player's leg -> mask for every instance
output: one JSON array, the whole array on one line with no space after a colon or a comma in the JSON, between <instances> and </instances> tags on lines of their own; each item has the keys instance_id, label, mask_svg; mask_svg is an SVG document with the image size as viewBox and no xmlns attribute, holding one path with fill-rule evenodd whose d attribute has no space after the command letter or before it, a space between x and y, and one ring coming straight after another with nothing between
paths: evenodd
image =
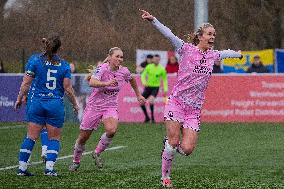
<instances>
[{"instance_id":1,"label":"player's leg","mask_svg":"<svg viewBox=\"0 0 284 189\"><path fill-rule=\"evenodd\" d=\"M45 163L46 159L46 154L48 142L48 135L46 127L44 127L41 131L40 135L41 143L42 148L41 157L44 163Z\"/></svg>"},{"instance_id":2,"label":"player's leg","mask_svg":"<svg viewBox=\"0 0 284 189\"><path fill-rule=\"evenodd\" d=\"M150 104L151 118L151 122L154 123L155 123L154 114L154 105L155 97L152 95L150 95L148 99L149 104Z\"/></svg>"},{"instance_id":3,"label":"player's leg","mask_svg":"<svg viewBox=\"0 0 284 189\"><path fill-rule=\"evenodd\" d=\"M184 117L185 113L181 103L176 99L174 98L170 98L167 105L165 107L164 117L165 119L165 123L167 134L167 138L164 139L164 148L162 152L162 175L161 182L162 186L167 187L172 187L172 183L170 179L171 170L172 166L172 162L174 158L175 153L180 140L180 129L184 121Z\"/></svg>"},{"instance_id":4,"label":"player's leg","mask_svg":"<svg viewBox=\"0 0 284 189\"><path fill-rule=\"evenodd\" d=\"M140 106L143 112L145 117L144 122L146 123L150 121L150 119L148 115L147 110L145 105L142 105ZM145 87L143 92L142 95L146 100L149 96L150 96L151 92L149 87Z\"/></svg>"},{"instance_id":5,"label":"player's leg","mask_svg":"<svg viewBox=\"0 0 284 189\"><path fill-rule=\"evenodd\" d=\"M176 151L176 147L177 147L179 143L180 133L180 128L181 126L179 122L175 121L165 121L165 122L167 137L164 138L164 147L162 151L162 173L161 182L162 186L167 187L172 187L172 184L170 178L171 171L173 159L174 159L174 155Z\"/></svg>"},{"instance_id":6,"label":"player's leg","mask_svg":"<svg viewBox=\"0 0 284 189\"><path fill-rule=\"evenodd\" d=\"M45 124L45 118L41 115L44 115L44 109L43 109L39 100L33 100L33 103L30 103L28 108L27 111L27 122L28 120L27 134L22 143L19 155L19 164L18 175L30 176L33 174L30 174L27 170L27 168L28 160L34 147L35 141L39 136L40 132Z\"/></svg>"},{"instance_id":7,"label":"player's leg","mask_svg":"<svg viewBox=\"0 0 284 189\"><path fill-rule=\"evenodd\" d=\"M46 126L48 134L47 150L46 157L46 164L45 175L48 176L57 176L57 174L55 170L54 169L54 165L57 159L60 149L60 142L61 134L64 122L64 105L62 100L60 99L51 99L47 101L43 101L42 104L45 110L46 114Z\"/></svg>"},{"instance_id":8,"label":"player's leg","mask_svg":"<svg viewBox=\"0 0 284 189\"><path fill-rule=\"evenodd\" d=\"M97 167L100 168L104 167L103 166L103 163L101 158L100 157L101 153L105 151L105 150L111 143L114 136L117 131L118 125L118 113L116 109L109 109L104 113L102 121L104 125L105 131L100 138L99 142L96 147L93 153L93 158L95 159Z\"/></svg>"},{"instance_id":9,"label":"player's leg","mask_svg":"<svg viewBox=\"0 0 284 189\"><path fill-rule=\"evenodd\" d=\"M192 153L197 143L198 137L198 133L195 131L189 128L183 128L182 131L182 140L180 144L179 144L177 148L177 152L181 154L181 155L188 156Z\"/></svg>"},{"instance_id":10,"label":"player's leg","mask_svg":"<svg viewBox=\"0 0 284 189\"><path fill-rule=\"evenodd\" d=\"M19 155L19 167L17 175L22 176L32 176L32 174L27 171L27 167L29 158L31 154L36 140L39 136L41 130L43 126L43 125L38 124L30 122L28 123L27 134L22 143Z\"/></svg>"},{"instance_id":11,"label":"player's leg","mask_svg":"<svg viewBox=\"0 0 284 189\"><path fill-rule=\"evenodd\" d=\"M193 151L197 143L198 137L198 133L200 129L200 114L201 114L200 110L195 110L188 108L185 115L185 120L182 127L182 140L177 149L177 152L181 154L186 156L190 155Z\"/></svg>"},{"instance_id":12,"label":"player's leg","mask_svg":"<svg viewBox=\"0 0 284 189\"><path fill-rule=\"evenodd\" d=\"M85 145L87 141L90 137L93 131L94 130L83 130L81 129L78 137L74 146L73 157L73 161L71 165L69 167L69 171L77 171L80 166L80 163L82 155L85 150Z\"/></svg>"},{"instance_id":13,"label":"player's leg","mask_svg":"<svg viewBox=\"0 0 284 189\"><path fill-rule=\"evenodd\" d=\"M62 129L61 127L59 128L49 124L47 124L46 127L47 127L48 137L48 144L46 158L46 164L45 175L48 176L57 176L57 174L55 170L54 169L54 165L57 159L60 149L60 140Z\"/></svg>"},{"instance_id":14,"label":"player's leg","mask_svg":"<svg viewBox=\"0 0 284 189\"><path fill-rule=\"evenodd\" d=\"M148 99L150 105L151 117L151 122L154 123L155 123L154 112L154 107L155 99L157 96L159 91L159 87L152 87L151 90L151 94Z\"/></svg>"},{"instance_id":15,"label":"player's leg","mask_svg":"<svg viewBox=\"0 0 284 189\"><path fill-rule=\"evenodd\" d=\"M99 122L102 116L102 112L98 111L94 111L88 110L85 109L83 116L82 121L80 125L80 132L78 137L74 146L73 159L73 161L69 168L70 171L76 171L80 166L80 161L83 153L85 149L85 145L87 141L91 135L93 131L97 129L99 125Z\"/></svg>"}]
</instances>

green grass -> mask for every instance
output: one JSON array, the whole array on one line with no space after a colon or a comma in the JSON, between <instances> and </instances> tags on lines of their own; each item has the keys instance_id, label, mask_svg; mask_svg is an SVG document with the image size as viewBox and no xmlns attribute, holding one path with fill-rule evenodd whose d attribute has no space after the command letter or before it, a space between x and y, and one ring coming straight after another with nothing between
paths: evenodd
<instances>
[{"instance_id":1,"label":"green grass","mask_svg":"<svg viewBox=\"0 0 284 189\"><path fill-rule=\"evenodd\" d=\"M177 154L174 163L172 174L173 181L176 188L198 188L202 189L207 188L273 188L277 189L284 188L284 128L283 124L210 124L203 123L200 135L198 145L194 153L188 157L183 157ZM16 169L0 171L0 188L160 188L159 184L160 174L160 151L162 147L162 140L165 131L162 125L140 124L123 124L121 123L117 134L114 139L112 146L127 146L126 148L110 151L106 151L102 156L105 161L105 166L103 170L97 170L93 161L90 155L83 156L79 172L73 173L68 172L68 166L72 159L59 160L56 164L56 168L60 176L57 178L43 177L44 164L36 165L30 167L30 171L37 175L34 177L19 177L15 175ZM0 162L0 168L13 165L17 165L17 158L18 152L22 139L25 134L25 128L5 129L0 130L0 149L1 153ZM60 156L63 156L72 154L73 145L78 133L78 125L66 124L64 128ZM94 147L103 131L102 128L93 134L86 147L86 151L91 151ZM32 161L39 161L40 149L39 143L37 144L32 157ZM0 124L0 128L11 124L5 124Z\"/></svg>"}]
</instances>

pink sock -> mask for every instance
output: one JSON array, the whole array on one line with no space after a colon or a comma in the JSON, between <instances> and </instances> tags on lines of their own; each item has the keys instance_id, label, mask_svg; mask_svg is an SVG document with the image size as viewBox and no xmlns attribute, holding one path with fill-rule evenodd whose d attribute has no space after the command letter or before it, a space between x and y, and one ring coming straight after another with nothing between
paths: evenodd
<instances>
[{"instance_id":1,"label":"pink sock","mask_svg":"<svg viewBox=\"0 0 284 189\"><path fill-rule=\"evenodd\" d=\"M75 146L74 146L73 161L73 162L78 163L80 163L80 161L83 151L84 153L85 147L84 145L81 145L76 142Z\"/></svg>"},{"instance_id":2,"label":"pink sock","mask_svg":"<svg viewBox=\"0 0 284 189\"><path fill-rule=\"evenodd\" d=\"M98 156L99 155L111 144L112 140L112 138L108 138L106 135L106 133L104 133L101 137L99 142L95 150L95 152Z\"/></svg>"},{"instance_id":3,"label":"pink sock","mask_svg":"<svg viewBox=\"0 0 284 189\"><path fill-rule=\"evenodd\" d=\"M172 162L174 158L174 154L176 150L176 149L171 146L168 142L169 141L166 141L164 150L162 154L162 178L170 178L171 170L172 166Z\"/></svg>"}]
</instances>

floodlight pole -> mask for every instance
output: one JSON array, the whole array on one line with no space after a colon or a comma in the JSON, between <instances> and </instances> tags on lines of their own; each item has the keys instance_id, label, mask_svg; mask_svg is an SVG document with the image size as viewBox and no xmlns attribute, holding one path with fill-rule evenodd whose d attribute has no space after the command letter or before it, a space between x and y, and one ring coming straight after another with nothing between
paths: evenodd
<instances>
[{"instance_id":1,"label":"floodlight pole","mask_svg":"<svg viewBox=\"0 0 284 189\"><path fill-rule=\"evenodd\" d=\"M194 27L195 31L204 23L208 22L208 0L195 0L194 3Z\"/></svg>"}]
</instances>

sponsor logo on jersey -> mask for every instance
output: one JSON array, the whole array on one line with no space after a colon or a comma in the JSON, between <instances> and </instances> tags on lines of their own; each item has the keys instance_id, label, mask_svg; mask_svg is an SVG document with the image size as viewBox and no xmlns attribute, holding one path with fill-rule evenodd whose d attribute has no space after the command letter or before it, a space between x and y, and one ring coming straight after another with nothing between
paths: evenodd
<instances>
[{"instance_id":1,"label":"sponsor logo on jersey","mask_svg":"<svg viewBox=\"0 0 284 189\"><path fill-rule=\"evenodd\" d=\"M207 75L211 75L212 73L211 69L205 66L200 66L196 65L193 70L193 73L202 74Z\"/></svg>"}]
</instances>

